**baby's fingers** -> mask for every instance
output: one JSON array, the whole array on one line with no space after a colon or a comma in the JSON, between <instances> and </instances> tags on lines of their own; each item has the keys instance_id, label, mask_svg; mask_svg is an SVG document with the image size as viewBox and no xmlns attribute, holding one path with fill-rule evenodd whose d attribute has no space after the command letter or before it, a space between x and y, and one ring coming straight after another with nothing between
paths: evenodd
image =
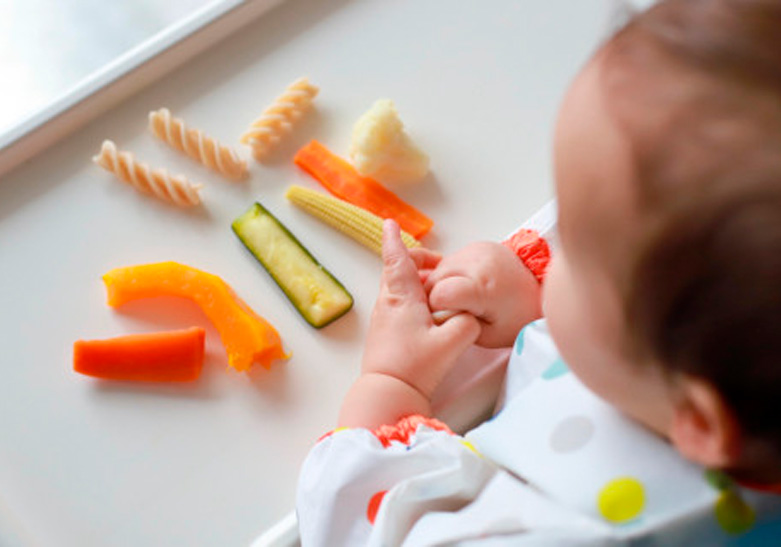
<instances>
[{"instance_id":1,"label":"baby's fingers","mask_svg":"<svg viewBox=\"0 0 781 547\"><path fill-rule=\"evenodd\" d=\"M446 320L442 325L434 327L433 331L439 347L439 351L443 354L444 362L450 362L454 361L465 351L476 342L481 333L481 326L478 320L468 313L460 313Z\"/></svg>"},{"instance_id":2,"label":"baby's fingers","mask_svg":"<svg viewBox=\"0 0 781 547\"><path fill-rule=\"evenodd\" d=\"M381 289L390 295L403 298L425 299L421 281L415 264L410 256L407 248L403 243L400 236L398 224L392 220L385 220L383 227L383 243L382 254L383 262L382 285Z\"/></svg>"},{"instance_id":3,"label":"baby's fingers","mask_svg":"<svg viewBox=\"0 0 781 547\"><path fill-rule=\"evenodd\" d=\"M475 316L480 317L485 313L484 304L478 285L471 278L459 276L455 276L446 278L434 285L429 294L429 306L433 311L446 310L465 311Z\"/></svg>"},{"instance_id":4,"label":"baby's fingers","mask_svg":"<svg viewBox=\"0 0 781 547\"><path fill-rule=\"evenodd\" d=\"M422 247L418 248L409 249L409 254L418 270L431 270L435 268L442 259L442 255L434 251Z\"/></svg>"}]
</instances>

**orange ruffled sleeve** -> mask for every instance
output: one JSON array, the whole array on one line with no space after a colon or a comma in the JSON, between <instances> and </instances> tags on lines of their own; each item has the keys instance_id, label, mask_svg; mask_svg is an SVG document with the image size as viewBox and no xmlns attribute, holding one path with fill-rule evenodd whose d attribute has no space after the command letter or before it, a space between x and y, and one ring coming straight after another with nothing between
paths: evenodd
<instances>
[{"instance_id":1,"label":"orange ruffled sleeve","mask_svg":"<svg viewBox=\"0 0 781 547\"><path fill-rule=\"evenodd\" d=\"M550 248L547 242L534 230L521 228L506 240L501 243L511 249L526 266L540 283L544 281L551 258Z\"/></svg>"},{"instance_id":2,"label":"orange ruffled sleeve","mask_svg":"<svg viewBox=\"0 0 781 547\"><path fill-rule=\"evenodd\" d=\"M376 429L372 432L380 441L385 448L390 447L392 441L397 441L409 446L412 436L421 424L433 429L439 431L443 431L449 434L454 434L446 424L434 418L428 418L421 415L410 415L401 419L394 425L384 425Z\"/></svg>"},{"instance_id":3,"label":"orange ruffled sleeve","mask_svg":"<svg viewBox=\"0 0 781 547\"><path fill-rule=\"evenodd\" d=\"M381 443L383 447L387 448L391 446L392 441L396 441L409 446L412 437L420 425L424 425L434 430L441 431L454 435L451 429L444 423L434 418L430 418L419 415L412 415L401 418L395 425L383 425L376 429L371 431ZM329 437L335 433L349 428L337 428L319 437L318 442Z\"/></svg>"}]
</instances>

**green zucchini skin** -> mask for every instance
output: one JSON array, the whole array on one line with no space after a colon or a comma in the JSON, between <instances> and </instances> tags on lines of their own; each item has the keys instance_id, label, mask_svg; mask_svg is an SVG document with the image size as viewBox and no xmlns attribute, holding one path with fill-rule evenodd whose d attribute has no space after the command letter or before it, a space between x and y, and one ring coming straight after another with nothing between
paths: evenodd
<instances>
[{"instance_id":1,"label":"green zucchini skin","mask_svg":"<svg viewBox=\"0 0 781 547\"><path fill-rule=\"evenodd\" d=\"M344 315L352 308L354 301L352 296L346 289L273 214L257 201L244 213L235 219L231 225L233 232L278 285L304 319L315 328L322 328ZM276 261L264 255L264 246L260 241L265 237L277 239L272 242L280 246L281 252L287 251L294 260ZM300 282L290 276L291 270L297 270L296 279L303 275L309 283L305 288Z\"/></svg>"}]
</instances>

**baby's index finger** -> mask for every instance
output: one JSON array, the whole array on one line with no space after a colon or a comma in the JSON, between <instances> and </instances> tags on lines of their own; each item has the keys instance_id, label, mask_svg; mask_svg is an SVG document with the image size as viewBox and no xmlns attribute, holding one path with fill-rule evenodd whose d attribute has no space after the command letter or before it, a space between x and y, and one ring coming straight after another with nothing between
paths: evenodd
<instances>
[{"instance_id":1,"label":"baby's index finger","mask_svg":"<svg viewBox=\"0 0 781 547\"><path fill-rule=\"evenodd\" d=\"M401 240L399 226L394 220L386 219L383 225L383 245L382 249L383 267L383 284L391 294L402 296L410 295L419 296L424 294L416 266L410 257L408 249Z\"/></svg>"},{"instance_id":2,"label":"baby's index finger","mask_svg":"<svg viewBox=\"0 0 781 547\"><path fill-rule=\"evenodd\" d=\"M401 239L400 232L400 228L396 221L391 219L386 219L383 223L382 256L385 267L390 263L401 260L409 254Z\"/></svg>"}]
</instances>

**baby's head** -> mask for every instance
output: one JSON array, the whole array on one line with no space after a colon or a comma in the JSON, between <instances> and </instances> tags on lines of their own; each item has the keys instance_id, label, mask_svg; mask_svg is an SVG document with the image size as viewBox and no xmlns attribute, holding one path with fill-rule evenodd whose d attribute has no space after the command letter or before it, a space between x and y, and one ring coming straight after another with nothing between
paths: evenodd
<instances>
[{"instance_id":1,"label":"baby's head","mask_svg":"<svg viewBox=\"0 0 781 547\"><path fill-rule=\"evenodd\" d=\"M781 4L776 0L666 0L637 16L604 45L574 82L562 106L555 142L555 169L559 209L560 252L554 258L544 291L544 308L552 333L566 361L586 385L609 402L669 438L685 456L707 466L723 468L750 479L781 481L781 421L777 413L781 384L781 31Z\"/></svg>"}]
</instances>

